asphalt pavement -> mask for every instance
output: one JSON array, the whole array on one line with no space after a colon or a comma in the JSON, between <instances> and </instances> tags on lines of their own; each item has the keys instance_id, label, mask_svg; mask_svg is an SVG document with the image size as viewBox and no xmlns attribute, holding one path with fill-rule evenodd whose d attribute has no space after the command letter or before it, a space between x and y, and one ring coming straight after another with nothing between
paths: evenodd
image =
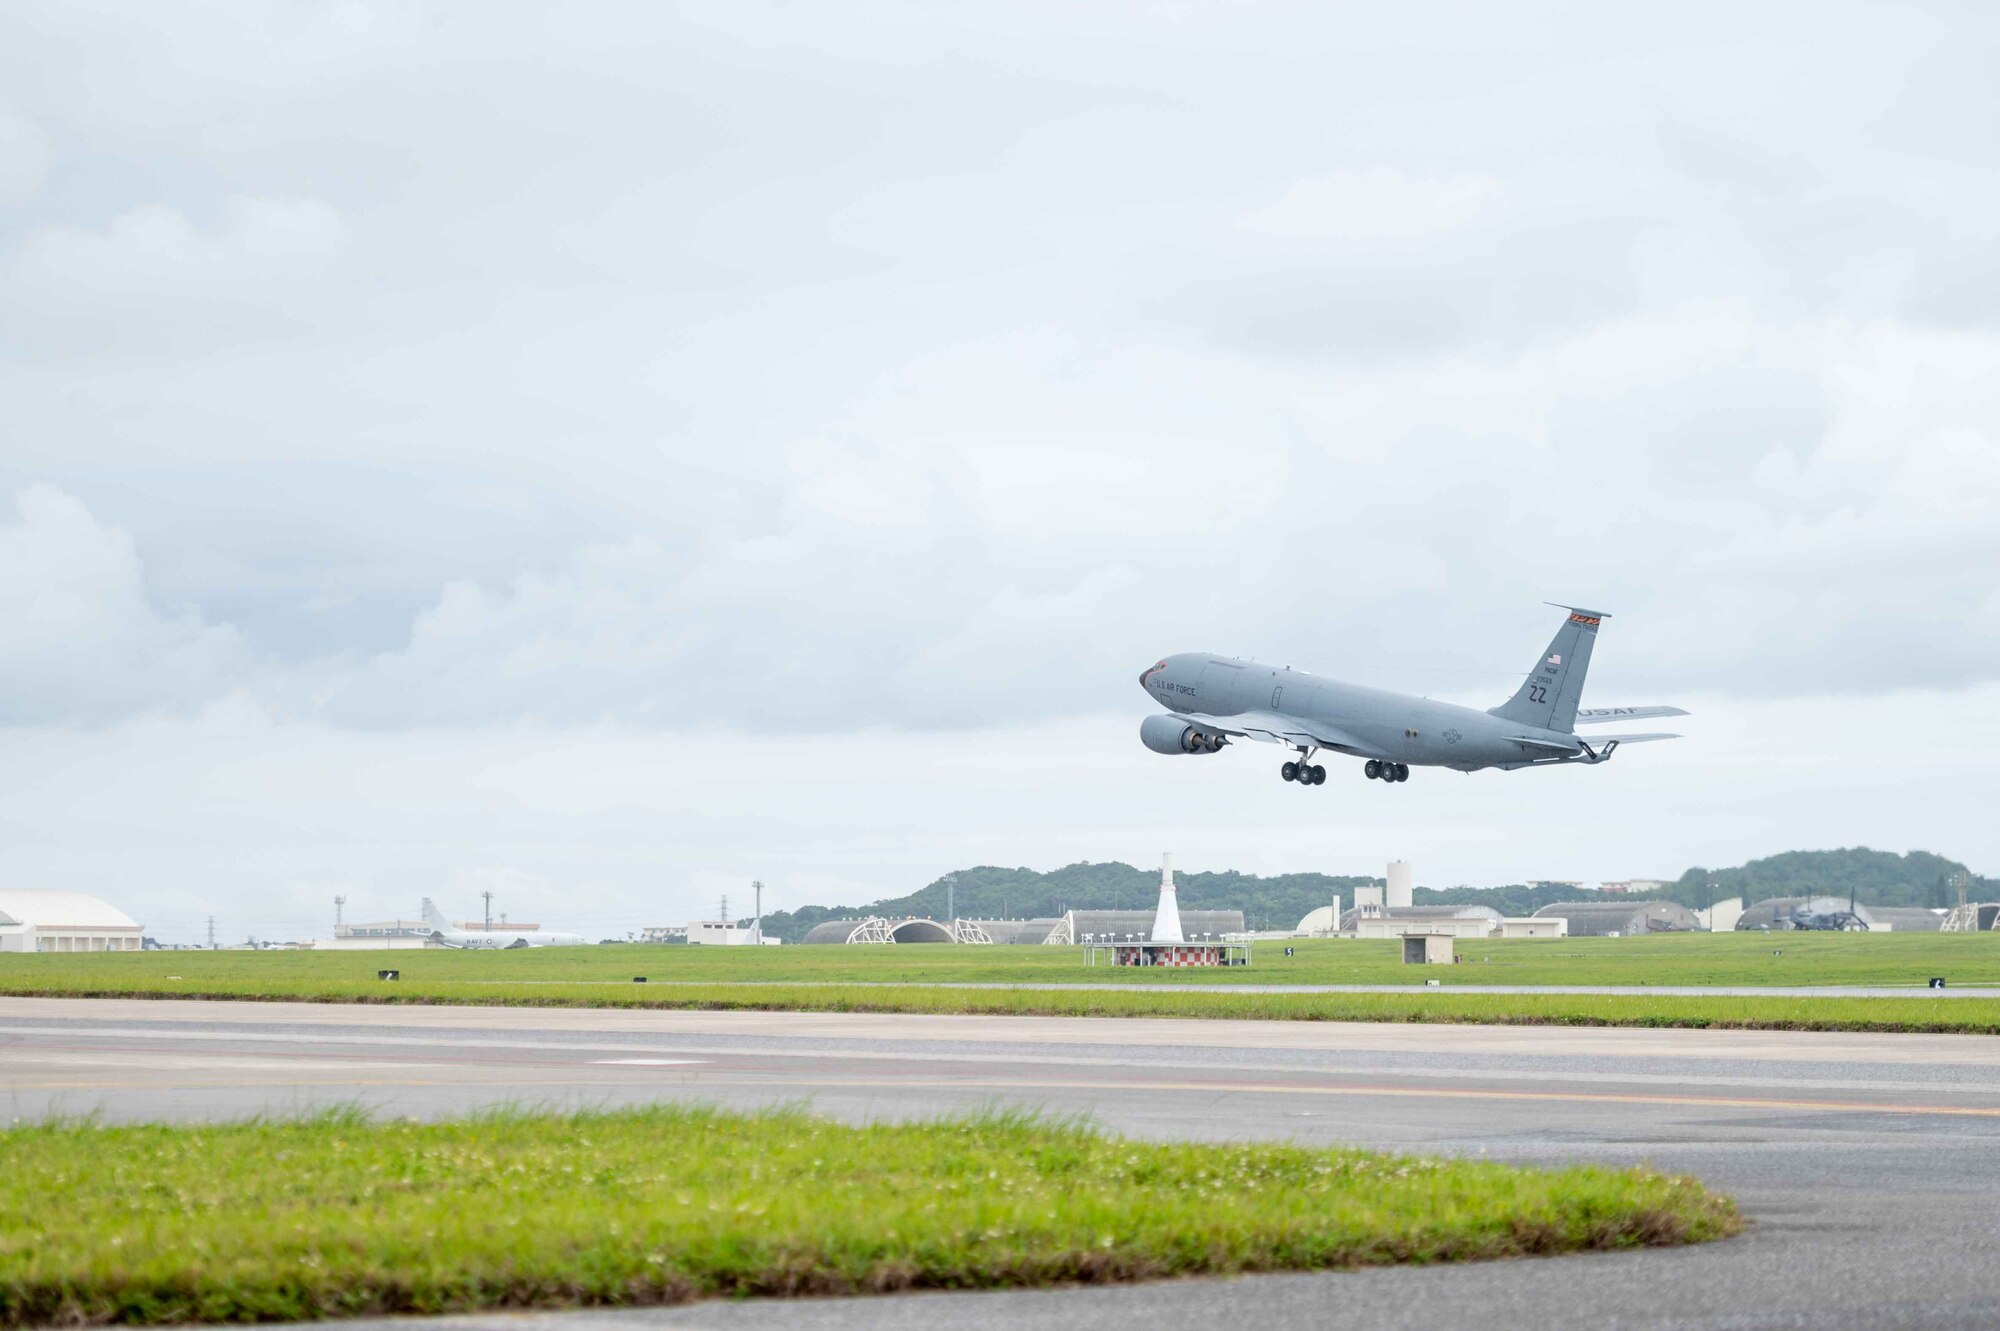
<instances>
[{"instance_id":1,"label":"asphalt pavement","mask_svg":"<svg viewBox=\"0 0 2000 1331\"><path fill-rule=\"evenodd\" d=\"M688 1308L436 1319L445 1327L609 1331L632 1328L1204 1327L1818 1328L1989 1327L2000 1325L2000 1292L1987 1269L2000 1203L2000 1037L799 1013L635 1011L0 998L0 1110L17 1117L91 1111L111 1120L204 1120L357 1103L384 1114L448 1115L498 1103L575 1107L680 1099L743 1106L806 1101L841 1118L918 1116L1002 1101L1088 1115L1112 1129L1153 1138L1283 1138L1535 1162L1651 1163L1733 1193L1753 1222L1743 1237L1697 1248L1468 1265L1032 1292L694 1305Z\"/></svg>"}]
</instances>

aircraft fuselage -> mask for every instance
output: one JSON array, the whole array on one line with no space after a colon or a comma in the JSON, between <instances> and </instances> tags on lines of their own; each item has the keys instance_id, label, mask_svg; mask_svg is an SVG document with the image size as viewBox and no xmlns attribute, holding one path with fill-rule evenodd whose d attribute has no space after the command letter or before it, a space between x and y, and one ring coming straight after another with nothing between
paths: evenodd
<instances>
[{"instance_id":1,"label":"aircraft fuselage","mask_svg":"<svg viewBox=\"0 0 2000 1331\"><path fill-rule=\"evenodd\" d=\"M1287 719L1301 723L1300 728L1336 731L1351 742L1318 745L1366 759L1470 771L1488 767L1518 765L1583 750L1575 735L1509 721L1474 708L1318 677L1303 671L1203 653L1185 653L1167 657L1142 677L1142 688L1169 711L1196 721L1209 716L1234 729L1237 722L1280 731ZM1553 747L1526 746L1513 737L1535 738Z\"/></svg>"}]
</instances>

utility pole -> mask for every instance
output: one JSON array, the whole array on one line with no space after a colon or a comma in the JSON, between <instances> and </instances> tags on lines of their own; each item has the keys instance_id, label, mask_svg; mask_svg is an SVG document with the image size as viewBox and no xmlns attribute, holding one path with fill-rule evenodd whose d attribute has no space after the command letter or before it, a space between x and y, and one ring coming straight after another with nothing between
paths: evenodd
<instances>
[{"instance_id":1,"label":"utility pole","mask_svg":"<svg viewBox=\"0 0 2000 1331\"><path fill-rule=\"evenodd\" d=\"M217 946L215 933L216 917L210 914L207 918L207 945L209 950L216 950Z\"/></svg>"},{"instance_id":2,"label":"utility pole","mask_svg":"<svg viewBox=\"0 0 2000 1331\"><path fill-rule=\"evenodd\" d=\"M489 933L492 931L492 916L491 905L494 893L490 889L482 892L485 908L484 923L485 931Z\"/></svg>"},{"instance_id":3,"label":"utility pole","mask_svg":"<svg viewBox=\"0 0 2000 1331\"><path fill-rule=\"evenodd\" d=\"M336 917L335 938L340 937L344 925L343 910L346 899L345 895L336 895L334 899L336 910Z\"/></svg>"},{"instance_id":4,"label":"utility pole","mask_svg":"<svg viewBox=\"0 0 2000 1331\"><path fill-rule=\"evenodd\" d=\"M761 944L761 897L763 886L761 880L753 880L753 889L755 896L755 914L753 918L752 933L752 944Z\"/></svg>"},{"instance_id":5,"label":"utility pole","mask_svg":"<svg viewBox=\"0 0 2000 1331\"><path fill-rule=\"evenodd\" d=\"M719 914L721 922L726 926L733 923L732 919L729 913L728 898L726 893L722 894Z\"/></svg>"},{"instance_id":6,"label":"utility pole","mask_svg":"<svg viewBox=\"0 0 2000 1331\"><path fill-rule=\"evenodd\" d=\"M956 921L955 900L955 883L956 873L946 875L945 880L948 895L947 918L951 921Z\"/></svg>"}]
</instances>

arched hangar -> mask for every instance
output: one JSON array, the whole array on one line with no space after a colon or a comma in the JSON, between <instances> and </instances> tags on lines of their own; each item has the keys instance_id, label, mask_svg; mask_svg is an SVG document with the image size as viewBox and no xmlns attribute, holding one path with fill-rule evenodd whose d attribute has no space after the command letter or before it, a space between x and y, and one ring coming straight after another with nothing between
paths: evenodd
<instances>
[{"instance_id":1,"label":"arched hangar","mask_svg":"<svg viewBox=\"0 0 2000 1331\"><path fill-rule=\"evenodd\" d=\"M813 927L801 941L807 944L886 943L948 943L956 941L947 925L931 919L915 918L891 921L878 916L864 919L846 919L824 922Z\"/></svg>"},{"instance_id":2,"label":"arched hangar","mask_svg":"<svg viewBox=\"0 0 2000 1331\"><path fill-rule=\"evenodd\" d=\"M142 947L142 927L119 909L91 895L76 890L0 889L0 952L82 952L137 951Z\"/></svg>"}]
</instances>

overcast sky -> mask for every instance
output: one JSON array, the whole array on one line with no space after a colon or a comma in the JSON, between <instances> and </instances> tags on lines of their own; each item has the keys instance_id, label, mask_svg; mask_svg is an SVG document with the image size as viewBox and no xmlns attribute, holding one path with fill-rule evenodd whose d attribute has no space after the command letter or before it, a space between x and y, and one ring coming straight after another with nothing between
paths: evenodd
<instances>
[{"instance_id":1,"label":"overcast sky","mask_svg":"<svg viewBox=\"0 0 2000 1331\"><path fill-rule=\"evenodd\" d=\"M340 892L353 919L481 905L599 935L701 915L760 875L769 907L900 894L953 867L1179 855L1186 867L1371 872L1402 854L1424 884L1648 876L1805 846L1926 847L2000 873L2000 78L2000 19L1988 5L1066 5L60 2L0 16L0 882L98 891L169 938L324 935ZM1367 782L1345 760L1311 791L1279 782L1275 748L1173 760L1140 749L1138 672L1167 651L1217 650L1485 705L1507 696L1555 627L1546 599L1609 609L1586 701L1691 705L1685 740L1628 751L1607 768Z\"/></svg>"}]
</instances>

